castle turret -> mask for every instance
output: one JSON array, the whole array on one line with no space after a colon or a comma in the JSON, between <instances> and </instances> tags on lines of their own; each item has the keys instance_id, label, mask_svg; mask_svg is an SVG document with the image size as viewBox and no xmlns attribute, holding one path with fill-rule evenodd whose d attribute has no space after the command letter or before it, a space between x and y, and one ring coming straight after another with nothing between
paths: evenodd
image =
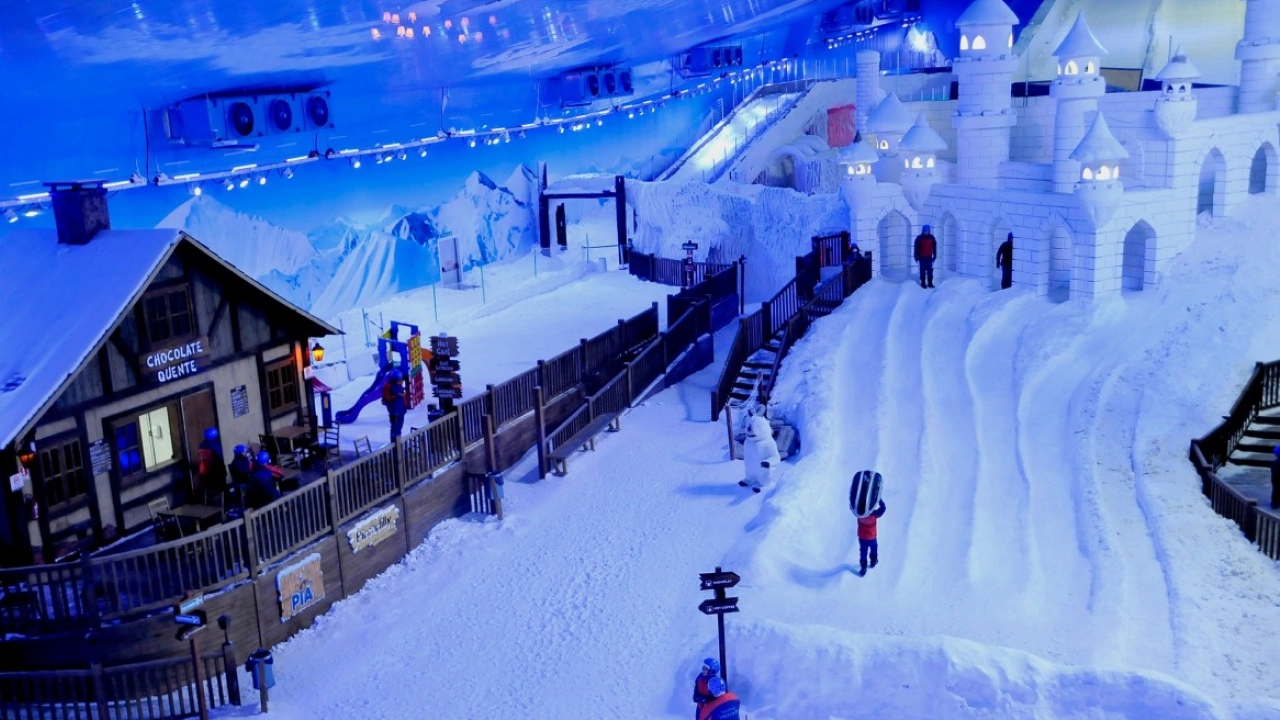
<instances>
[{"instance_id":1,"label":"castle turret","mask_svg":"<svg viewBox=\"0 0 1280 720\"><path fill-rule=\"evenodd\" d=\"M1200 72L1187 58L1180 46L1177 51L1166 65L1154 78L1162 83L1162 93L1155 106L1155 116L1159 127L1170 138L1180 137L1195 119L1198 103L1193 89L1193 81L1201 76Z\"/></svg>"},{"instance_id":2,"label":"castle turret","mask_svg":"<svg viewBox=\"0 0 1280 720\"><path fill-rule=\"evenodd\" d=\"M914 124L903 137L899 145L904 168L900 180L905 197L914 209L920 211L932 188L938 179L938 170L936 166L936 154L948 148L944 139L930 127L922 112Z\"/></svg>"},{"instance_id":3,"label":"castle turret","mask_svg":"<svg viewBox=\"0 0 1280 720\"><path fill-rule=\"evenodd\" d=\"M1056 113L1054 133L1053 172L1055 192L1071 192L1080 175L1080 164L1070 157L1085 135L1086 117L1097 110L1097 99L1105 94L1106 84L1100 73L1100 60L1107 53L1089 28L1081 12L1065 37L1054 52L1058 62L1058 75L1051 85L1051 94L1056 100Z\"/></svg>"},{"instance_id":4,"label":"castle turret","mask_svg":"<svg viewBox=\"0 0 1280 720\"><path fill-rule=\"evenodd\" d=\"M1078 163L1081 169L1074 187L1076 197L1096 228L1106 224L1111 218L1123 197L1124 189L1120 177L1120 161L1130 156L1112 134L1101 112L1099 112L1087 133L1070 155L1070 159Z\"/></svg>"},{"instance_id":5,"label":"castle turret","mask_svg":"<svg viewBox=\"0 0 1280 720\"><path fill-rule=\"evenodd\" d=\"M879 104L884 94L880 86L880 53L872 50L861 50L856 53L855 59L857 84L855 94L856 108L855 119L857 132L867 133L867 119L872 109Z\"/></svg>"},{"instance_id":6,"label":"castle turret","mask_svg":"<svg viewBox=\"0 0 1280 720\"><path fill-rule=\"evenodd\" d=\"M913 124L913 119L909 112L897 96L889 93L867 117L867 129L875 138L875 147L881 157L897 157L900 140Z\"/></svg>"},{"instance_id":7,"label":"castle turret","mask_svg":"<svg viewBox=\"0 0 1280 720\"><path fill-rule=\"evenodd\" d=\"M872 166L880 159L879 155L863 138L860 132L851 144L842 149L836 159L843 169L840 186L842 194L849 208L851 234L858 244L871 247L876 235L875 208L874 202L878 183Z\"/></svg>"},{"instance_id":8,"label":"castle turret","mask_svg":"<svg viewBox=\"0 0 1280 720\"><path fill-rule=\"evenodd\" d=\"M1239 98L1239 113L1263 112L1276 109L1277 75L1280 71L1280 0L1247 0L1243 39L1237 44L1235 58L1241 62L1241 74Z\"/></svg>"},{"instance_id":9,"label":"castle turret","mask_svg":"<svg viewBox=\"0 0 1280 720\"><path fill-rule=\"evenodd\" d=\"M1012 53L1014 25L1018 24L1017 15L1001 0L976 0L955 22L961 33L960 56L953 61L953 71L960 87L959 98L952 123L957 132L957 182L966 185L991 188L997 187L999 165L1009 159L1010 129L1017 120L1012 108L1010 89L1017 63Z\"/></svg>"}]
</instances>

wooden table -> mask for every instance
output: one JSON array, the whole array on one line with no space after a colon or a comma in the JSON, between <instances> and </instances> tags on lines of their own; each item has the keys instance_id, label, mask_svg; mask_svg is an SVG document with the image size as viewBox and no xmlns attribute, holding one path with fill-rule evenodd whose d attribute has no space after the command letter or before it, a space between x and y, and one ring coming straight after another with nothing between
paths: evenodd
<instances>
[{"instance_id":1,"label":"wooden table","mask_svg":"<svg viewBox=\"0 0 1280 720\"><path fill-rule=\"evenodd\" d=\"M172 517L181 525L188 524L194 524L197 533L221 522L222 507L199 504L184 504L159 513L160 515Z\"/></svg>"},{"instance_id":2,"label":"wooden table","mask_svg":"<svg viewBox=\"0 0 1280 720\"><path fill-rule=\"evenodd\" d=\"M310 428L303 426L289 426L272 432L271 435L277 439L277 444L281 453L297 454L301 450L305 450L306 440L310 434Z\"/></svg>"}]
</instances>

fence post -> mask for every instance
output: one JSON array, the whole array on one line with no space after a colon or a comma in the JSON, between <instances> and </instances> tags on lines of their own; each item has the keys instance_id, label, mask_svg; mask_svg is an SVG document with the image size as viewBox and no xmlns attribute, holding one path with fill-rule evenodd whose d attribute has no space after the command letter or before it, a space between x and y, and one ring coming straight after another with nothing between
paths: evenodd
<instances>
[{"instance_id":1,"label":"fence post","mask_svg":"<svg viewBox=\"0 0 1280 720\"><path fill-rule=\"evenodd\" d=\"M490 384L486 384L486 389L485 393L486 397L484 401L487 414L491 416L496 416L496 400L494 392L494 385Z\"/></svg>"},{"instance_id":2,"label":"fence post","mask_svg":"<svg viewBox=\"0 0 1280 720\"><path fill-rule=\"evenodd\" d=\"M81 582L83 589L83 595L91 628L96 631L99 625L100 615L97 600L97 590L91 556L85 551L81 557Z\"/></svg>"},{"instance_id":3,"label":"fence post","mask_svg":"<svg viewBox=\"0 0 1280 720\"><path fill-rule=\"evenodd\" d=\"M227 636L222 646L223 660L228 693L228 702L234 706L241 706L242 702L240 692L238 673L238 668L233 645Z\"/></svg>"},{"instance_id":4,"label":"fence post","mask_svg":"<svg viewBox=\"0 0 1280 720\"><path fill-rule=\"evenodd\" d=\"M745 255L741 255L738 261L738 279L739 287L740 315L745 314Z\"/></svg>"},{"instance_id":5,"label":"fence post","mask_svg":"<svg viewBox=\"0 0 1280 720\"><path fill-rule=\"evenodd\" d=\"M732 411L726 408L725 411L726 424L728 439L729 456L731 461L736 460L736 450L732 424Z\"/></svg>"},{"instance_id":6,"label":"fence post","mask_svg":"<svg viewBox=\"0 0 1280 720\"><path fill-rule=\"evenodd\" d=\"M497 454L494 421L491 415L486 414L483 418L486 461L487 470L483 481L489 496L491 507L501 521L503 515L501 501L498 496L494 475L499 472Z\"/></svg>"},{"instance_id":7,"label":"fence post","mask_svg":"<svg viewBox=\"0 0 1280 720\"><path fill-rule=\"evenodd\" d=\"M627 361L624 365L626 376L627 403L627 407L631 407L634 399L632 363Z\"/></svg>"},{"instance_id":8,"label":"fence post","mask_svg":"<svg viewBox=\"0 0 1280 720\"><path fill-rule=\"evenodd\" d=\"M256 544L256 535L251 517L256 515L257 511L252 509L246 509L242 521L244 523L245 533L246 557L250 579L257 577L257 568L259 556Z\"/></svg>"},{"instance_id":9,"label":"fence post","mask_svg":"<svg viewBox=\"0 0 1280 720\"><path fill-rule=\"evenodd\" d=\"M98 720L109 720L109 711L103 679L102 666L96 659L90 663L91 690L93 702Z\"/></svg>"},{"instance_id":10,"label":"fence post","mask_svg":"<svg viewBox=\"0 0 1280 720\"><path fill-rule=\"evenodd\" d=\"M537 449L539 479L545 479L547 470L545 413L543 389L540 385L533 388Z\"/></svg>"},{"instance_id":11,"label":"fence post","mask_svg":"<svg viewBox=\"0 0 1280 720\"><path fill-rule=\"evenodd\" d=\"M580 338L580 374L577 379L577 383L581 383L586 377L590 371L588 355L588 340L585 338Z\"/></svg>"}]
</instances>

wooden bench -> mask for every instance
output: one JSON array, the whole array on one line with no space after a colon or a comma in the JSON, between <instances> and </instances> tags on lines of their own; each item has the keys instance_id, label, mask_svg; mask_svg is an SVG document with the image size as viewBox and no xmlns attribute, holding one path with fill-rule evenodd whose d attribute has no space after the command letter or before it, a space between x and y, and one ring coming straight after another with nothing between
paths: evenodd
<instances>
[{"instance_id":1,"label":"wooden bench","mask_svg":"<svg viewBox=\"0 0 1280 720\"><path fill-rule=\"evenodd\" d=\"M620 431L620 414L608 414L597 418L565 442L560 448L548 454L548 458L553 471L558 475L563 476L567 474L567 458L578 450L595 450L594 438L600 432L606 429L611 432Z\"/></svg>"}]
</instances>

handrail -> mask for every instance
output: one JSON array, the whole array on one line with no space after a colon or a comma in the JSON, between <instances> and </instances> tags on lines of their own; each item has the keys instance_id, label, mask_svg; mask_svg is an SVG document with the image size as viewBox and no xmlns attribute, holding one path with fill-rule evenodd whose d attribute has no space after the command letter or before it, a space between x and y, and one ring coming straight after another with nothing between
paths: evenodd
<instances>
[{"instance_id":1,"label":"handrail","mask_svg":"<svg viewBox=\"0 0 1280 720\"><path fill-rule=\"evenodd\" d=\"M1246 497L1219 477L1216 471L1229 459L1249 425L1260 411L1280 406L1280 360L1268 363L1258 363L1227 416L1203 437L1191 440L1188 457L1201 479L1202 491L1218 514L1234 521L1248 540L1273 560L1280 560L1280 513L1259 506L1257 501Z\"/></svg>"}]
</instances>

